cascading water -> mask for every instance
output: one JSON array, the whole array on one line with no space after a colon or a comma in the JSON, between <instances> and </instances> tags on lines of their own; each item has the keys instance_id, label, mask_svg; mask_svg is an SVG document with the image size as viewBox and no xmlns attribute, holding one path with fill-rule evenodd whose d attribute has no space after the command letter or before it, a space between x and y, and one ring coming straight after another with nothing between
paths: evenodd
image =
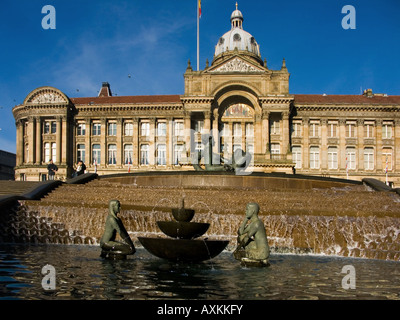
<instances>
[{"instance_id":1,"label":"cascading water","mask_svg":"<svg viewBox=\"0 0 400 320\"><path fill-rule=\"evenodd\" d=\"M210 223L209 234L217 238L231 239L228 249L235 247L236 236L247 202L256 202L261 206L260 217L264 222L267 232L270 247L277 252L308 252L320 254L395 260L400 260L400 198L397 194L368 191L366 186L358 185L340 188L282 190L278 189L224 188L178 187L146 187L138 185L116 183L101 179L85 185L64 185L39 202L33 201L21 201L19 221L32 221L36 229L40 229L42 219L49 219L53 228L67 230L69 239L66 243L72 243L76 241L97 243L102 234L107 214L107 200L118 199L122 203L121 219L134 240L139 236L154 235L163 235L157 227L157 221L169 220L171 207L176 207L184 193L186 205L196 211L196 221ZM48 237L47 242L60 241L60 231L54 231L54 238ZM24 241L40 241L39 237L35 238L27 231L22 231L29 234ZM14 234L19 226L14 222ZM35 224L31 217L35 217L39 222Z\"/></svg>"}]
</instances>

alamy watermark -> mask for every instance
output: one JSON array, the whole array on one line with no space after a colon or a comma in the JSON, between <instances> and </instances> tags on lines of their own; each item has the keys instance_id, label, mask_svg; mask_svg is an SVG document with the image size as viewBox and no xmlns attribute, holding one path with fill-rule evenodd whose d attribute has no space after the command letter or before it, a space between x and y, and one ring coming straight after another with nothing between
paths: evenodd
<instances>
[{"instance_id":1,"label":"alamy watermark","mask_svg":"<svg viewBox=\"0 0 400 320\"><path fill-rule=\"evenodd\" d=\"M356 29L356 10L354 6L350 5L345 5L342 9L342 14L346 14L342 19L341 26L342 24L342 28L346 30L351 29Z\"/></svg>"},{"instance_id":2,"label":"alamy watermark","mask_svg":"<svg viewBox=\"0 0 400 320\"><path fill-rule=\"evenodd\" d=\"M56 289L56 273L55 268L51 265L46 264L42 269L41 272L43 276L41 284L43 289L47 291L54 290Z\"/></svg>"},{"instance_id":3,"label":"alamy watermark","mask_svg":"<svg viewBox=\"0 0 400 320\"><path fill-rule=\"evenodd\" d=\"M50 5L46 5L42 7L42 14L46 14L42 19L41 25L44 30L53 29L53 30L56 29L56 10L54 6Z\"/></svg>"},{"instance_id":4,"label":"alamy watermark","mask_svg":"<svg viewBox=\"0 0 400 320\"><path fill-rule=\"evenodd\" d=\"M342 283L341 281L342 287L342 288L346 290L351 289L356 289L356 271L354 266L352 265L344 265L341 272L346 274L342 279Z\"/></svg>"}]
</instances>

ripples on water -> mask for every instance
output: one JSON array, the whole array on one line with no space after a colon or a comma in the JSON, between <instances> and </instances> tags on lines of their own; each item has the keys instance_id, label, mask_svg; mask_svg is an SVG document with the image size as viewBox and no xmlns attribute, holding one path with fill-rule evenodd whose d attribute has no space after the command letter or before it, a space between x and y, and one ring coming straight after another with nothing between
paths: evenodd
<instances>
[{"instance_id":1,"label":"ripples on water","mask_svg":"<svg viewBox=\"0 0 400 320\"><path fill-rule=\"evenodd\" d=\"M273 254L270 260L271 266L267 268L244 268L233 258L231 252L224 252L212 260L196 264L173 263L152 256L142 248L138 248L137 253L126 260L118 261L111 261L100 259L98 246L85 246L39 245L35 246L17 245L1 245L0 250L0 299L48 300L139 299L243 299L282 299L400 299L400 262L305 255L291 255ZM46 292L41 285L42 278L41 269L47 264L54 266L56 273L56 290ZM341 272L344 265L354 265L356 272L356 289L342 289L342 280L345 274Z\"/></svg>"}]
</instances>

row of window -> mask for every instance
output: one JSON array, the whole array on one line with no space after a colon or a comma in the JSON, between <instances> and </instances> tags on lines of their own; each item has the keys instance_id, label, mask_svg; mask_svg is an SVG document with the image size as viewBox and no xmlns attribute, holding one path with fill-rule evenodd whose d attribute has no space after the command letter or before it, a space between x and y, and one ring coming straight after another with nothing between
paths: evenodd
<instances>
[{"instance_id":1,"label":"row of window","mask_svg":"<svg viewBox=\"0 0 400 320\"><path fill-rule=\"evenodd\" d=\"M164 144L159 144L156 148L156 165L166 165L167 161L167 146ZM140 165L150 165L150 146L146 144L140 145ZM107 162L109 165L113 165L117 164L117 145L113 144L109 144L107 152ZM125 165L129 165L133 163L133 144L125 144L124 147L124 158L123 162ZM101 164L101 148L100 144L93 144L91 152L92 152L92 157L91 161L95 164ZM184 146L178 144L174 146L172 164L178 165L181 158L182 153L184 150ZM83 144L77 144L77 159L84 162L91 159L86 159L86 146Z\"/></svg>"},{"instance_id":2,"label":"row of window","mask_svg":"<svg viewBox=\"0 0 400 320\"><path fill-rule=\"evenodd\" d=\"M320 147L314 146L309 148L309 169L320 169ZM364 158L364 170L375 170L375 152L374 148L364 148L363 152ZM357 157L356 148L350 147L346 149L346 169L351 170L357 169ZM329 147L327 153L328 151L328 169L334 170L338 168L339 156L339 152L337 147ZM382 151L382 161L383 167L388 170L392 170L392 149L388 148L384 148ZM292 148L293 161L296 163L296 168L301 169L303 165L302 154L302 148L298 146Z\"/></svg>"},{"instance_id":3,"label":"row of window","mask_svg":"<svg viewBox=\"0 0 400 320\"><path fill-rule=\"evenodd\" d=\"M156 135L160 137L167 135L167 122L159 122L156 126ZM184 126L183 122L174 122L174 135L179 137L184 136ZM144 122L140 124L140 136L150 136L150 122ZM117 136L117 123L113 122L107 123L107 136ZM133 128L133 123L124 123L124 136L133 136L134 129ZM92 130L91 132L93 136L97 136L101 135L101 123L96 122L92 124ZM233 136L242 136L242 123L233 123ZM77 136L86 136L86 123L79 123L77 126ZM254 127L253 123L246 123L245 126L246 136L254 136ZM202 121L196 121L193 126L195 132L202 133L204 129ZM230 126L224 123L222 131L223 136L230 136Z\"/></svg>"},{"instance_id":4,"label":"row of window","mask_svg":"<svg viewBox=\"0 0 400 320\"><path fill-rule=\"evenodd\" d=\"M156 129L157 136L166 136L167 132L167 122L158 122ZM183 122L174 122L174 132L175 136L184 136L184 126ZM141 136L150 136L150 122L144 122L140 124L140 132ZM107 125L107 132L108 136L117 136L117 123L113 122L109 122ZM124 136L133 136L134 130L133 123L128 122L124 124ZM101 136L101 123L96 122L92 124L91 132L93 136ZM86 135L86 123L79 123L77 126L77 135L82 136Z\"/></svg>"},{"instance_id":5,"label":"row of window","mask_svg":"<svg viewBox=\"0 0 400 320\"><path fill-rule=\"evenodd\" d=\"M364 138L375 138L376 128L373 121L370 122L366 121L363 126ZM357 138L357 125L355 121L353 122L347 122L345 126L345 138ZM309 137L321 137L321 126L319 121L311 121L309 127ZM338 137L338 129L339 127L338 122L328 122L327 127L327 138L334 138ZM393 132L393 125L390 123L384 123L382 126L382 139L391 139ZM303 126L301 122L293 122L292 127L292 137L302 137L302 131Z\"/></svg>"}]
</instances>

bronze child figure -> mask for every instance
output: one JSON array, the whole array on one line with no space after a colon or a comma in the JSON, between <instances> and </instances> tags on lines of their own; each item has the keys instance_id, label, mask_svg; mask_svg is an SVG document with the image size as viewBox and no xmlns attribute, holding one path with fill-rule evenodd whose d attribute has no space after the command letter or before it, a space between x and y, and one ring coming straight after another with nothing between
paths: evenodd
<instances>
[{"instance_id":1,"label":"bronze child figure","mask_svg":"<svg viewBox=\"0 0 400 320\"><path fill-rule=\"evenodd\" d=\"M238 231L238 246L233 254L236 259L247 264L249 263L253 265L268 265L268 259L270 254L270 250L264 224L258 217L259 207L258 203L248 203L246 207L246 216Z\"/></svg>"},{"instance_id":2,"label":"bronze child figure","mask_svg":"<svg viewBox=\"0 0 400 320\"><path fill-rule=\"evenodd\" d=\"M118 256L124 258L128 255L133 255L136 251L135 247L121 220L117 215L120 211L121 206L119 200L110 200L109 203L109 215L107 216L104 233L100 241L100 246L102 249L101 257L111 257L115 258ZM116 241L117 232L120 236L124 242Z\"/></svg>"}]
</instances>

